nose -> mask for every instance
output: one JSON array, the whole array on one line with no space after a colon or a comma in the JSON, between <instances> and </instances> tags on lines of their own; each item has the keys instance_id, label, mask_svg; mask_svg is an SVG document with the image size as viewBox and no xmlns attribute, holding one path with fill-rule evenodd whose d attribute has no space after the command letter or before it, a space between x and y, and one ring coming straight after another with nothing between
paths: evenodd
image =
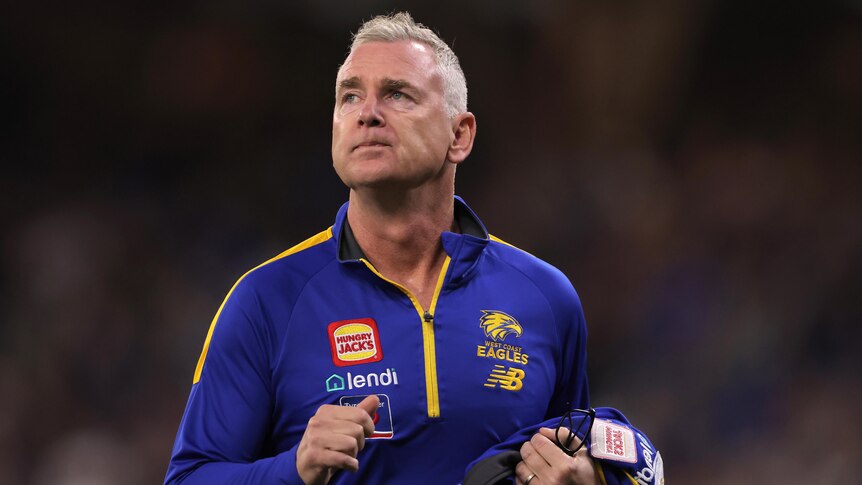
<instances>
[{"instance_id":1,"label":"nose","mask_svg":"<svg viewBox=\"0 0 862 485\"><path fill-rule=\"evenodd\" d=\"M380 110L379 102L376 96L367 96L359 113L358 120L360 126L375 127L379 127L385 125L385 121Z\"/></svg>"}]
</instances>

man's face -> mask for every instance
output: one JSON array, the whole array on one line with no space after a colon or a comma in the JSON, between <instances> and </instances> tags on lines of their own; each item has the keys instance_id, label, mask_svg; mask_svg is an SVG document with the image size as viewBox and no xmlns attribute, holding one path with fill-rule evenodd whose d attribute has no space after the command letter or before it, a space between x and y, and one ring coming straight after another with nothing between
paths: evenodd
<instances>
[{"instance_id":1,"label":"man's face","mask_svg":"<svg viewBox=\"0 0 862 485\"><path fill-rule=\"evenodd\" d=\"M436 65L436 60L431 48L421 43L406 41L393 42L373 42L360 45L348 57L338 73L333 122L332 155L335 170L349 188L395 186L408 188L417 187L438 176L445 166L448 148L454 137L452 122L446 115L443 92L443 82Z\"/></svg>"}]
</instances>

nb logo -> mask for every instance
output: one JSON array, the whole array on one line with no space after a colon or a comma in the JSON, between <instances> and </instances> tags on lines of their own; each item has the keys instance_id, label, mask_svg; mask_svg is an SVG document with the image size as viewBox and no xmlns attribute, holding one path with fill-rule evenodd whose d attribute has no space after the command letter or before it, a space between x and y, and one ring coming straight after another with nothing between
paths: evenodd
<instances>
[{"instance_id":1,"label":"nb logo","mask_svg":"<svg viewBox=\"0 0 862 485\"><path fill-rule=\"evenodd\" d=\"M518 391L522 389L523 385L523 379L525 376L525 371L521 369L509 367L508 369L501 365L495 365L491 372L489 377L484 385L486 387L493 388L498 387L512 391Z\"/></svg>"}]
</instances>

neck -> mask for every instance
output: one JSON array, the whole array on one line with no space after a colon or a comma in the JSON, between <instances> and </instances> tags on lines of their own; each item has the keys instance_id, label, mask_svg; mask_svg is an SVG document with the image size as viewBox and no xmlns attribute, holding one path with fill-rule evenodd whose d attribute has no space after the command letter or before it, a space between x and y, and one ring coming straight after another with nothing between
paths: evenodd
<instances>
[{"instance_id":1,"label":"neck","mask_svg":"<svg viewBox=\"0 0 862 485\"><path fill-rule=\"evenodd\" d=\"M397 193L390 191L384 194L369 190L351 190L347 216L357 242L370 261L381 274L407 288L419 298L422 305L427 309L445 257L440 237L443 231L454 230L454 184L447 190L430 192L420 190Z\"/></svg>"}]
</instances>

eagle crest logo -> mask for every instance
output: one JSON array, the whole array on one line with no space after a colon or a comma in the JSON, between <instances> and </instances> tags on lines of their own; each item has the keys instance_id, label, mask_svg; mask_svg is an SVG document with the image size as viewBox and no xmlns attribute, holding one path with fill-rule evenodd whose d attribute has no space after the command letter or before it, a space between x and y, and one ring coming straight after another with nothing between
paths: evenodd
<instances>
[{"instance_id":1,"label":"eagle crest logo","mask_svg":"<svg viewBox=\"0 0 862 485\"><path fill-rule=\"evenodd\" d=\"M508 335L513 334L517 337L520 337L523 331L522 327L515 318L501 311L482 310L483 315L480 319L480 325L483 329L486 336L496 341L503 341Z\"/></svg>"}]
</instances>

